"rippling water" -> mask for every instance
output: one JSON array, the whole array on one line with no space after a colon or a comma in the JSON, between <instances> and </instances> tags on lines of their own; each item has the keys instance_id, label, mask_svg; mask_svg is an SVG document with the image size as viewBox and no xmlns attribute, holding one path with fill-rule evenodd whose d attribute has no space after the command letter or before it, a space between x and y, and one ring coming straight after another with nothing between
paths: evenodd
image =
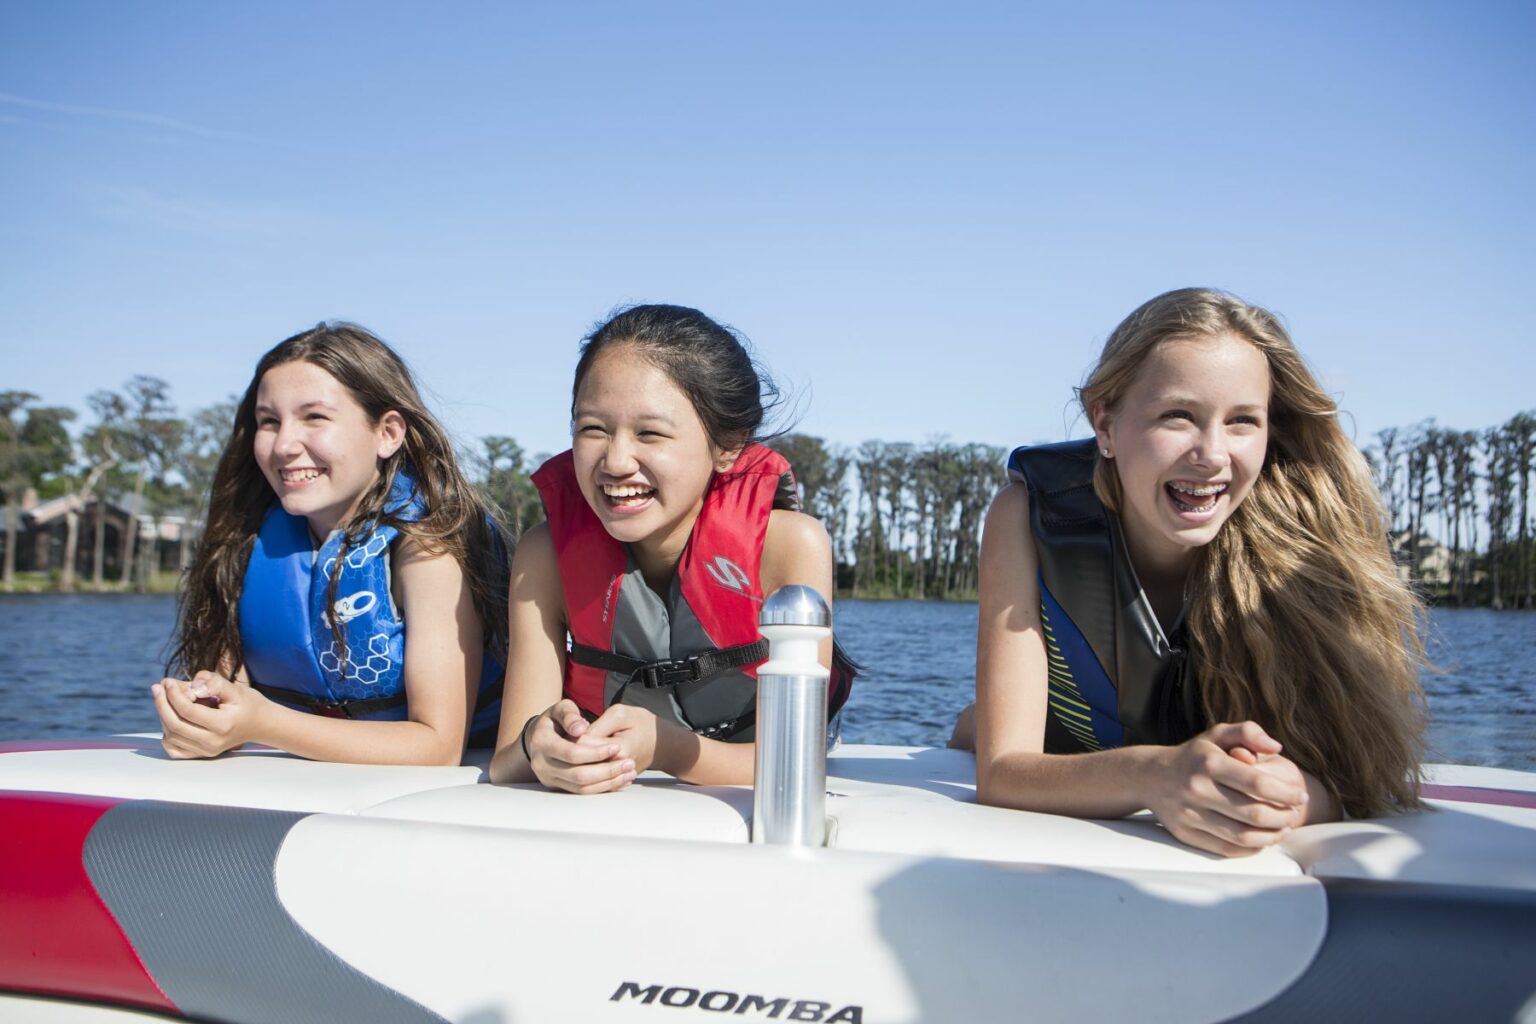
<instances>
[{"instance_id":1,"label":"rippling water","mask_svg":"<svg viewBox=\"0 0 1536 1024\"><path fill-rule=\"evenodd\" d=\"M76 736L156 729L148 685L157 680L174 617L174 599L163 595L0 595L0 740ZM851 654L865 666L843 720L843 738L849 742L940 745L947 739L956 711L971 699L977 610L974 604L842 601L836 610L839 633ZM1536 770L1536 613L1446 609L1433 612L1431 654L1443 671L1424 675L1433 719L1430 738L1433 760Z\"/></svg>"}]
</instances>

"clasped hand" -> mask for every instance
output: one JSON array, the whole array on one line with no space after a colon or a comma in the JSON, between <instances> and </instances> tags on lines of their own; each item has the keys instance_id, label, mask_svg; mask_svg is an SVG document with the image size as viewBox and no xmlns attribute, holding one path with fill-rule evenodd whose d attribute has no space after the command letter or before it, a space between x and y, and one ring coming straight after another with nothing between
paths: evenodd
<instances>
[{"instance_id":1,"label":"clasped hand","mask_svg":"<svg viewBox=\"0 0 1536 1024\"><path fill-rule=\"evenodd\" d=\"M1297 766L1281 754L1281 745L1254 722L1218 724L1179 746L1159 749L1161 768L1147 804L1157 818L1176 838L1198 848L1225 856L1247 855L1277 842L1307 819L1308 790L1305 777Z\"/></svg>"},{"instance_id":2,"label":"clasped hand","mask_svg":"<svg viewBox=\"0 0 1536 1024\"><path fill-rule=\"evenodd\" d=\"M172 759L212 758L250 741L265 698L247 685L234 682L215 672L204 670L188 680L167 677L152 686L151 691L162 728L162 746Z\"/></svg>"},{"instance_id":3,"label":"clasped hand","mask_svg":"<svg viewBox=\"0 0 1536 1024\"><path fill-rule=\"evenodd\" d=\"M651 711L626 705L609 706L596 721L588 723L574 702L563 699L525 725L524 738L531 768L538 780L549 787L583 795L621 790L631 784L640 773L653 766L656 758L658 732L663 726Z\"/></svg>"}]
</instances>

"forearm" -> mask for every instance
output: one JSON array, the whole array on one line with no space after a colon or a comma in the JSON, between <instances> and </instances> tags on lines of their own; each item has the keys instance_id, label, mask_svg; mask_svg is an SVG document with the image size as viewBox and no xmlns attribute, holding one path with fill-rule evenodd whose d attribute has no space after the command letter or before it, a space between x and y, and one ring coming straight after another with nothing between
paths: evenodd
<instances>
[{"instance_id":1,"label":"forearm","mask_svg":"<svg viewBox=\"0 0 1536 1024\"><path fill-rule=\"evenodd\" d=\"M513 708L513 713L505 717L499 744L493 756L488 772L491 783L499 784L537 782L537 777L524 751L524 736L532 717L536 717L540 712L532 712L528 715L522 715L519 710Z\"/></svg>"},{"instance_id":2,"label":"forearm","mask_svg":"<svg viewBox=\"0 0 1536 1024\"><path fill-rule=\"evenodd\" d=\"M1342 810L1337 799L1322 781L1310 773L1303 771L1302 776L1306 785L1308 796L1304 825L1337 821L1343 817Z\"/></svg>"},{"instance_id":3,"label":"forearm","mask_svg":"<svg viewBox=\"0 0 1536 1024\"><path fill-rule=\"evenodd\" d=\"M978 760L978 801L986 805L1090 818L1119 818L1148 807L1147 779L1159 770L1159 747L1133 746L1088 753L1064 755L1014 751Z\"/></svg>"},{"instance_id":4,"label":"forearm","mask_svg":"<svg viewBox=\"0 0 1536 1024\"><path fill-rule=\"evenodd\" d=\"M372 721L329 718L291 709L274 703L265 707L249 739L308 759L346 763L417 765L458 765L463 760L464 729L440 729L419 721Z\"/></svg>"},{"instance_id":5,"label":"forearm","mask_svg":"<svg viewBox=\"0 0 1536 1024\"><path fill-rule=\"evenodd\" d=\"M755 743L730 743L704 738L680 726L666 722L657 722L656 756L652 766L693 785L752 785L755 769Z\"/></svg>"}]
</instances>

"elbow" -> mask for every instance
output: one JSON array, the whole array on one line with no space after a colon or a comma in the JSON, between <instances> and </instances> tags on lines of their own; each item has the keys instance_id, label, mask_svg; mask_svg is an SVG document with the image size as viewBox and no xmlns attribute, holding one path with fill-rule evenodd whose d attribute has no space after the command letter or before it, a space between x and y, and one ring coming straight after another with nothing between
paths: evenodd
<instances>
[{"instance_id":1,"label":"elbow","mask_svg":"<svg viewBox=\"0 0 1536 1024\"><path fill-rule=\"evenodd\" d=\"M1001 806L996 778L996 769L989 759L977 757L976 798L979 804L987 806Z\"/></svg>"},{"instance_id":2,"label":"elbow","mask_svg":"<svg viewBox=\"0 0 1536 1024\"><path fill-rule=\"evenodd\" d=\"M461 765L463 761L462 752L434 748L424 752L418 757L412 759L406 763L418 766L429 767L456 767Z\"/></svg>"},{"instance_id":3,"label":"elbow","mask_svg":"<svg viewBox=\"0 0 1536 1024\"><path fill-rule=\"evenodd\" d=\"M497 785L503 785L514 781L512 774L501 751L493 757L488 769L488 776L490 783Z\"/></svg>"},{"instance_id":4,"label":"elbow","mask_svg":"<svg viewBox=\"0 0 1536 1024\"><path fill-rule=\"evenodd\" d=\"M437 732L410 763L427 767L457 767L463 763L465 741L463 736L451 737Z\"/></svg>"}]
</instances>

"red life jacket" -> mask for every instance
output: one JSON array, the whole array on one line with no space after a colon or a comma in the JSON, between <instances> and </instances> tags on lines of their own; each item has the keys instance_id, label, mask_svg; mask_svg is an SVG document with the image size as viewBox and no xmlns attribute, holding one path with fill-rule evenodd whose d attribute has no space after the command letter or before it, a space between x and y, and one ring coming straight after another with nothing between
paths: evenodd
<instances>
[{"instance_id":1,"label":"red life jacket","mask_svg":"<svg viewBox=\"0 0 1536 1024\"><path fill-rule=\"evenodd\" d=\"M790 464L766 446L747 446L730 469L714 474L679 562L666 601L649 588L626 548L608 533L578 488L570 450L549 460L532 476L545 506L562 582L572 646L565 663L564 694L593 718L614 702L637 705L703 735L718 739L750 741L755 732L756 666L766 658L767 646L757 631L761 603L760 562L771 510L800 508ZM829 714L842 707L852 682L852 666L839 650L829 688Z\"/></svg>"}]
</instances>

